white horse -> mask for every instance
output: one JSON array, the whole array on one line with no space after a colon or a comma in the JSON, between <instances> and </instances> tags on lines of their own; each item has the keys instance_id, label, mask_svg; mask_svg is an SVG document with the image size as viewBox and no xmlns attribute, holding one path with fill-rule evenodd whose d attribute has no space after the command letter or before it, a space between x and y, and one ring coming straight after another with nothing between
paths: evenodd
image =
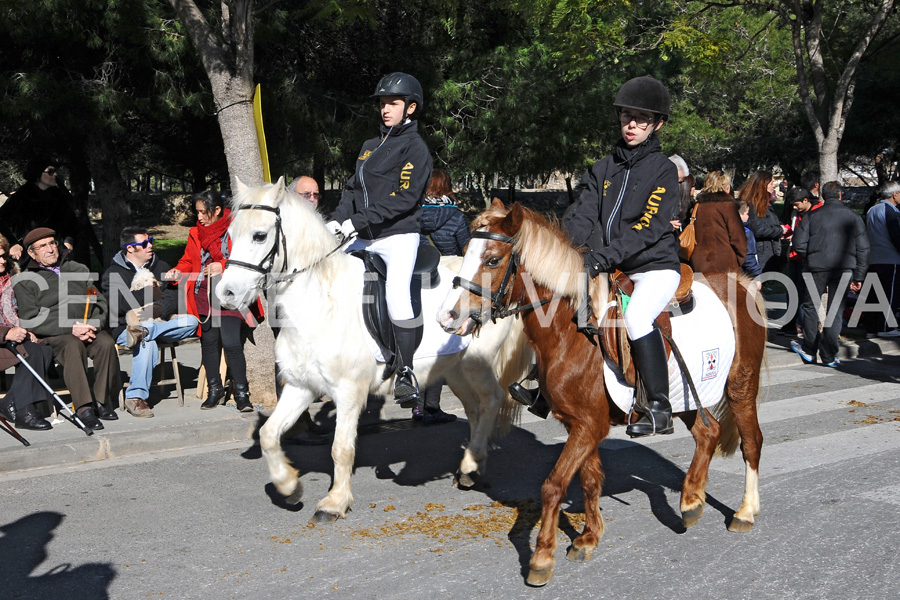
<instances>
[{"instance_id":1,"label":"white horse","mask_svg":"<svg viewBox=\"0 0 900 600\"><path fill-rule=\"evenodd\" d=\"M329 522L344 517L353 500L350 481L354 460L358 420L369 393L392 397L392 378L383 381L384 364L375 359L372 342L361 316L363 273L362 261L344 253L316 210L308 203L285 191L283 178L276 183L250 188L238 181L232 208L233 220L229 232L234 247L216 293L225 307L247 306L267 285L273 285L275 310L282 328L275 344L276 359L284 385L279 402L260 431L260 442L274 485L289 503L298 503L303 493L298 471L290 465L282 449L280 439L317 397L328 395L336 405L336 426L332 448L334 482L327 496L318 502L312 522ZM455 479L456 484L469 488L484 471L489 437L496 427L505 429L518 414L517 404L508 397L505 387L528 371L532 356L518 320L509 319L493 324L485 324L480 337L473 339L468 347L456 353L415 358L415 370L421 389L443 378L463 404L470 426L470 438ZM439 305L447 290L442 288L423 291L423 307ZM432 315L425 314L424 326L446 336ZM455 274L447 269L446 262L441 265L441 279L450 282ZM426 294L441 294L429 304ZM274 298L269 294L271 316Z\"/></svg>"}]
</instances>

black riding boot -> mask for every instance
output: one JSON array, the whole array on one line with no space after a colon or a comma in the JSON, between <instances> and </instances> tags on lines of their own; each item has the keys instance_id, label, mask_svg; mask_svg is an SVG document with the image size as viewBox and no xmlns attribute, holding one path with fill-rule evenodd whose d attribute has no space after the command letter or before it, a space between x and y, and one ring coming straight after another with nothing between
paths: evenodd
<instances>
[{"instance_id":1,"label":"black riding boot","mask_svg":"<svg viewBox=\"0 0 900 600\"><path fill-rule=\"evenodd\" d=\"M413 357L416 345L416 333L414 328L400 326L404 323L412 324L412 320L394 326L394 332L400 366L395 377L394 386L394 394L395 402L405 408L411 408L415 405L420 393L417 380L413 372Z\"/></svg>"},{"instance_id":2,"label":"black riding boot","mask_svg":"<svg viewBox=\"0 0 900 600\"><path fill-rule=\"evenodd\" d=\"M234 398L237 409L241 412L251 412L254 410L250 400L249 384L245 382L243 383L234 383Z\"/></svg>"},{"instance_id":3,"label":"black riding boot","mask_svg":"<svg viewBox=\"0 0 900 600\"><path fill-rule=\"evenodd\" d=\"M201 405L201 409L205 410L214 409L225 400L225 390L222 384L221 378L218 375L213 378L208 378L208 391L207 398Z\"/></svg>"},{"instance_id":4,"label":"black riding boot","mask_svg":"<svg viewBox=\"0 0 900 600\"><path fill-rule=\"evenodd\" d=\"M654 329L651 333L631 342L632 355L643 385L647 402L647 407L635 407L635 412L641 414L639 420L627 426L626 433L633 438L656 434L672 434L674 431L671 406L668 398L669 392L669 383L666 351L660 330Z\"/></svg>"}]
</instances>

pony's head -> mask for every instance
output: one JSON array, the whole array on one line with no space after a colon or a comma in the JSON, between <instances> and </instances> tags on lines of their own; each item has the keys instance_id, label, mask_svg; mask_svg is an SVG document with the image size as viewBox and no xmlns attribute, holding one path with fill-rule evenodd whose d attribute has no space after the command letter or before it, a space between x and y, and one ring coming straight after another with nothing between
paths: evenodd
<instances>
[{"instance_id":1,"label":"pony's head","mask_svg":"<svg viewBox=\"0 0 900 600\"><path fill-rule=\"evenodd\" d=\"M532 302L537 299L524 300L538 286L547 288L557 295L576 301L582 292L577 284L579 276L583 276L583 263L580 253L572 247L568 238L560 228L536 212L526 209L517 203L508 209L496 198L491 206L472 222L473 235L468 245L459 276L454 281L454 288L448 295L438 315L438 321L446 331L462 335L473 333L482 322L494 313L520 301Z\"/></svg>"}]
</instances>

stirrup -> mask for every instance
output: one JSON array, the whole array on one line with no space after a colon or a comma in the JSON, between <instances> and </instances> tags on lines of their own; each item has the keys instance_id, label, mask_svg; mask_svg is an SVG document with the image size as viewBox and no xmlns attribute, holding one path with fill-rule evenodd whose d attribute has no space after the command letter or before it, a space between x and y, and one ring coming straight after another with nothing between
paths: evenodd
<instances>
[{"instance_id":1,"label":"stirrup","mask_svg":"<svg viewBox=\"0 0 900 600\"><path fill-rule=\"evenodd\" d=\"M395 402L404 408L412 408L418 400L420 395L418 381L413 371L407 367L404 367L396 373L394 384L394 394Z\"/></svg>"},{"instance_id":2,"label":"stirrup","mask_svg":"<svg viewBox=\"0 0 900 600\"><path fill-rule=\"evenodd\" d=\"M657 411L647 408L647 413L636 413L641 415L636 422L627 424L626 432L631 438L643 437L653 435L669 435L674 433L674 427L672 415L664 411Z\"/></svg>"}]
</instances>

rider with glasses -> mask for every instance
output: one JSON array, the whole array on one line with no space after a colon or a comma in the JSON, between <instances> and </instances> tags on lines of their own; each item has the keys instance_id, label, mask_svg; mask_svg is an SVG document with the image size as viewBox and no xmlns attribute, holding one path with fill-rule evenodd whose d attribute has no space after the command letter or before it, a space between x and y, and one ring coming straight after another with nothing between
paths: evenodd
<instances>
[{"instance_id":1,"label":"rider with glasses","mask_svg":"<svg viewBox=\"0 0 900 600\"><path fill-rule=\"evenodd\" d=\"M342 198L328 226L347 237L355 232L358 236L346 252L363 249L379 255L386 264L386 298L395 336L399 367L394 383L394 400L405 407L411 407L419 397L419 390L413 371L413 355L416 347L415 330L416 322L410 295L410 283L419 247L421 206L432 171L432 158L411 117L424 104L421 84L412 76L404 73L390 73L380 80L373 95L379 99L381 126L380 135L365 142L359 154L354 172L348 181Z\"/></svg>"},{"instance_id":2,"label":"rider with glasses","mask_svg":"<svg viewBox=\"0 0 900 600\"><path fill-rule=\"evenodd\" d=\"M634 283L634 291L624 312L624 324L630 340L633 357L647 396L647 407L634 407L640 418L627 426L627 434L633 437L673 433L668 380L667 357L662 335L652 324L674 296L680 281L679 246L669 221L677 209L679 200L677 168L662 152L656 133L667 119L670 111L670 94L662 83L649 75L628 80L619 90L614 101L622 138L615 147L614 152L594 164L583 180L585 188L579 199L566 214L564 224L574 244L585 247L585 267L591 277L618 269L628 275Z\"/></svg>"}]
</instances>

